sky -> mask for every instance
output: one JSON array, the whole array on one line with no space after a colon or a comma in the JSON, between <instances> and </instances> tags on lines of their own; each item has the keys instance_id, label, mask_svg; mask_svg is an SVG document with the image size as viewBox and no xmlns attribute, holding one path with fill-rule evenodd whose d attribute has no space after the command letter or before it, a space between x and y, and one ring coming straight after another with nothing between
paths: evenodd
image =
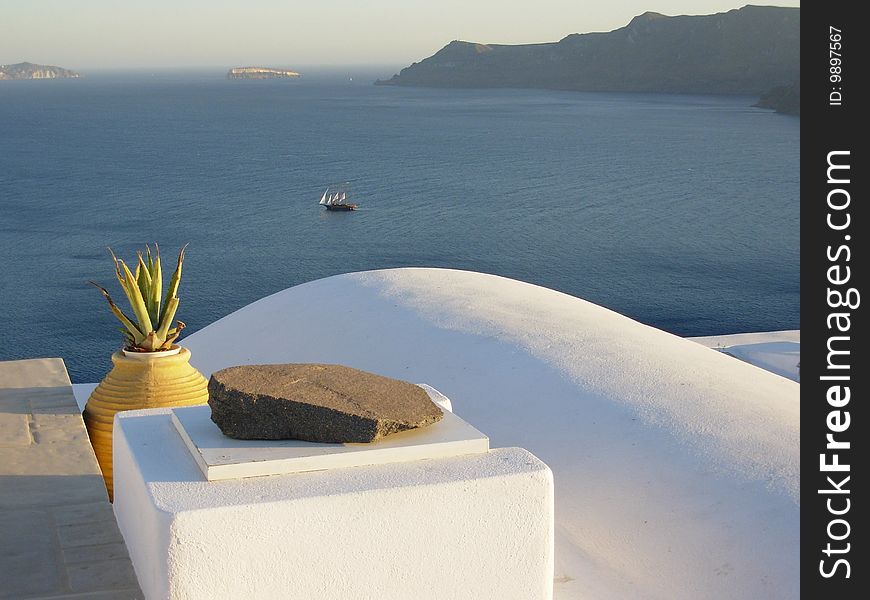
<instances>
[{"instance_id":1,"label":"sky","mask_svg":"<svg viewBox=\"0 0 870 600\"><path fill-rule=\"evenodd\" d=\"M406 65L429 56L454 39L486 43L529 43L555 41L568 34L612 30L627 24L632 17L650 10L668 15L716 13L740 7L746 2L722 0L465 0L310 0L306 2L270 0L0 0L0 65L26 61L78 69L106 69L188 67L222 67L248 65L297 68L308 65ZM758 2L762 4L799 7L799 1Z\"/></svg>"}]
</instances>

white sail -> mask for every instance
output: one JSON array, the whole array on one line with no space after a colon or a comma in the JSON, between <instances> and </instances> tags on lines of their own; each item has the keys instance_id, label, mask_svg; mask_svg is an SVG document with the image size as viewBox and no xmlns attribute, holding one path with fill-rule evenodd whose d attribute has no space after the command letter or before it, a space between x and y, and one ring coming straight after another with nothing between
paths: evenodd
<instances>
[{"instance_id":1,"label":"white sail","mask_svg":"<svg viewBox=\"0 0 870 600\"><path fill-rule=\"evenodd\" d=\"M337 206L351 206L355 208L355 205L348 204L348 193L344 185L340 186L329 186L323 193L318 204L328 207Z\"/></svg>"}]
</instances>

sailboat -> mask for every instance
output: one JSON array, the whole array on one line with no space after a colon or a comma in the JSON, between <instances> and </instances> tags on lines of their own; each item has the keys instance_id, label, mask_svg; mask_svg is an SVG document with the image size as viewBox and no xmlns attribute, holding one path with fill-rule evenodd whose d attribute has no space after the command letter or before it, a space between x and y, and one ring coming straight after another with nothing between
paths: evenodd
<instances>
[{"instance_id":1,"label":"sailboat","mask_svg":"<svg viewBox=\"0 0 870 600\"><path fill-rule=\"evenodd\" d=\"M353 211L357 209L359 205L348 202L348 197L347 190L336 186L329 186L324 192L320 200L319 204L325 206L327 210L340 211Z\"/></svg>"}]
</instances>

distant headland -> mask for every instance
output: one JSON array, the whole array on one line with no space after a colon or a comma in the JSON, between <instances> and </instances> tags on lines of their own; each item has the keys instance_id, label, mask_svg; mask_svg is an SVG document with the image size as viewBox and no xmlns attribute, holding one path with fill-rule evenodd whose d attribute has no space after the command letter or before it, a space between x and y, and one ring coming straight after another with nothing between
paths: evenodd
<instances>
[{"instance_id":1,"label":"distant headland","mask_svg":"<svg viewBox=\"0 0 870 600\"><path fill-rule=\"evenodd\" d=\"M536 88L583 91L700 94L745 94L760 95L778 86L788 85L798 80L800 68L800 8L747 6L727 12L698 16L669 16L648 12L634 18L627 26L605 33L571 34L557 42L519 45L483 44L455 40L432 56L405 68L388 80L375 82L380 85L483 88Z\"/></svg>"},{"instance_id":2,"label":"distant headland","mask_svg":"<svg viewBox=\"0 0 870 600\"><path fill-rule=\"evenodd\" d=\"M71 78L76 78L80 77L79 73L63 68L55 66L41 65L28 62L16 63L18 64L0 65L0 80L42 79Z\"/></svg>"},{"instance_id":3,"label":"distant headland","mask_svg":"<svg viewBox=\"0 0 870 600\"><path fill-rule=\"evenodd\" d=\"M798 116L800 115L800 82L798 80L790 85L778 86L763 94L758 102L755 106L763 108L769 108L774 110L779 113Z\"/></svg>"},{"instance_id":4,"label":"distant headland","mask_svg":"<svg viewBox=\"0 0 870 600\"><path fill-rule=\"evenodd\" d=\"M259 67L237 67L229 70L227 74L227 79L265 79L288 78L297 78L301 76L300 73L290 70Z\"/></svg>"}]
</instances>

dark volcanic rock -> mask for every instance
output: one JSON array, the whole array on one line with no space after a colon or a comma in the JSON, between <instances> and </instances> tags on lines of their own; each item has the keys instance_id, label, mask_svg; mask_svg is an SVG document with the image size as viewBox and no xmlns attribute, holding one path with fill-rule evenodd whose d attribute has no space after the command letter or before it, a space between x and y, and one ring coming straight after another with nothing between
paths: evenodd
<instances>
[{"instance_id":1,"label":"dark volcanic rock","mask_svg":"<svg viewBox=\"0 0 870 600\"><path fill-rule=\"evenodd\" d=\"M415 385L339 365L307 364L241 365L213 373L208 385L211 417L225 435L239 439L296 439L315 442L370 442L396 432L426 426L439 421L444 415L424 390Z\"/></svg>"}]
</instances>

